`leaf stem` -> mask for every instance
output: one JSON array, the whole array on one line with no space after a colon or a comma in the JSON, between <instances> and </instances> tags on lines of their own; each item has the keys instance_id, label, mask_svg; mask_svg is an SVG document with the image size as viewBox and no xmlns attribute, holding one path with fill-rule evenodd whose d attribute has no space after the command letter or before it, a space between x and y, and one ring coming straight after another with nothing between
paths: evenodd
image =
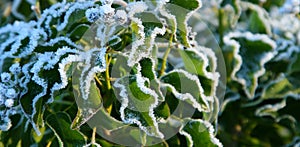
<instances>
[{"instance_id":1,"label":"leaf stem","mask_svg":"<svg viewBox=\"0 0 300 147\"><path fill-rule=\"evenodd\" d=\"M171 34L168 47L163 57L163 59L160 72L159 73L160 77L161 76L163 75L165 71L167 66L166 67L167 62L167 59L170 52L172 48L173 39L174 35L172 34Z\"/></svg>"},{"instance_id":2,"label":"leaf stem","mask_svg":"<svg viewBox=\"0 0 300 147\"><path fill-rule=\"evenodd\" d=\"M105 74L107 87L108 90L111 90L111 83L110 79L109 66L111 62L112 58L111 56L110 58L108 54L105 55L106 61L106 70Z\"/></svg>"},{"instance_id":3,"label":"leaf stem","mask_svg":"<svg viewBox=\"0 0 300 147\"><path fill-rule=\"evenodd\" d=\"M106 59L106 70L105 75L107 88L107 92L104 99L104 103L105 103L104 105L109 115L111 113L112 109L112 108L113 102L112 104L113 99L111 93L112 92L111 89L112 91L111 80L109 71L109 67L112 59L111 55L110 58L108 52L105 57Z\"/></svg>"},{"instance_id":4,"label":"leaf stem","mask_svg":"<svg viewBox=\"0 0 300 147\"><path fill-rule=\"evenodd\" d=\"M94 127L93 130L91 141L92 144L95 144L96 142L95 138L96 134L96 127Z\"/></svg>"},{"instance_id":5,"label":"leaf stem","mask_svg":"<svg viewBox=\"0 0 300 147\"><path fill-rule=\"evenodd\" d=\"M34 12L37 18L39 19L41 16L40 4L39 0L38 2L35 2L37 3L30 8L34 11Z\"/></svg>"},{"instance_id":6,"label":"leaf stem","mask_svg":"<svg viewBox=\"0 0 300 147\"><path fill-rule=\"evenodd\" d=\"M103 87L103 84L102 83L96 75L94 77L95 81L99 84L99 86Z\"/></svg>"}]
</instances>

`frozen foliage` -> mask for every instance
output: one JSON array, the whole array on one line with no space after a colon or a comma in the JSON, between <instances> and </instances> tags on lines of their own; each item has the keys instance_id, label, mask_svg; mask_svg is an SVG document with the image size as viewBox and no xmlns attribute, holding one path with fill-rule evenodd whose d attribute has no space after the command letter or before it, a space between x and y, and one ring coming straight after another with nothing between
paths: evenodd
<instances>
[{"instance_id":1,"label":"frozen foliage","mask_svg":"<svg viewBox=\"0 0 300 147\"><path fill-rule=\"evenodd\" d=\"M300 4L293 1L288 1L279 9L288 17L282 18L274 13L269 16L267 11L255 4L249 2L217 0L210 1L192 0L129 1L117 0L77 0L72 2L64 0L45 9L39 14L39 1L31 0L24 1L18 0L12 2L12 15L19 20L27 20L36 14L36 18L32 21L16 21L12 24L8 24L0 28L0 69L1 73L0 92L0 129L5 132L14 127L24 126L24 132L31 132L31 127L38 136L51 130L55 133L48 133L56 136L60 145L69 146L68 142L75 138L85 143L77 146L100 146L99 140L85 140L89 135L68 129L77 128L100 113L105 113L104 126L110 126L104 130L98 129L108 136L114 134L123 135L128 126L135 128L125 133L142 146L151 146L150 141L168 139L168 133L165 129L170 126L176 129L181 135L186 141L188 146L223 146L216 137L218 118L219 105L218 89L221 83L221 74L218 70L220 61L216 54L218 51L200 43L196 36L203 36L194 31L192 17L199 17L209 20L213 27L218 27L218 21L224 17L231 20L224 21L224 28L215 28L213 33L220 31L218 35L221 46L232 60L226 66L230 67L228 73L232 88L242 93L234 95L224 102L226 105L238 100L242 94L250 100L260 96L266 99L270 98L268 93L272 93L274 97L292 97L297 98L298 90L289 92L281 91L275 94L272 88L281 82L285 84L287 88L298 86L290 83L290 75L297 73L299 46L292 45L300 39L298 20L287 21L300 11L292 7ZM289 74L278 77L276 81L267 83L265 87L261 87L259 82L267 71L265 67L269 62L287 60L289 56L293 56L293 60L288 68ZM285 118L293 119L289 116L280 116L273 113L284 108L287 104L285 100L278 104L264 105L255 111L255 115L261 117L270 116L279 121ZM34 12L27 16L20 11L21 3L29 4ZM205 3L209 3L204 10L208 13L194 15ZM67 112L74 117L74 111L79 110L71 126ZM230 15L219 15L214 12L220 8ZM250 14L250 21L238 20ZM70 138L63 138L65 133L75 135ZM59 116L63 118L58 120L69 123L59 123L55 121ZM21 119L15 119L15 115L20 115ZM267 1L260 1L262 5Z\"/></svg>"},{"instance_id":2,"label":"frozen foliage","mask_svg":"<svg viewBox=\"0 0 300 147\"><path fill-rule=\"evenodd\" d=\"M255 91L257 87L258 83L258 78L264 74L265 73L264 64L265 64L273 58L277 53L273 51L276 47L276 43L272 40L266 35L258 34L253 34L249 32L242 33L240 32L232 32L225 36L224 39L225 44L231 47L232 47L233 52L236 64L231 74L231 78L236 81L242 84L244 90L246 94L249 98L253 98L255 95ZM256 50L253 48L247 48L247 41L249 42L248 44L250 44L250 42L261 42L265 45L263 49L257 49L259 53L259 56L253 56L256 61L256 63L247 58L250 55L245 52L253 53L248 50ZM246 40L246 44L241 44L238 42L240 38ZM242 61L245 60L247 61Z\"/></svg>"}]
</instances>

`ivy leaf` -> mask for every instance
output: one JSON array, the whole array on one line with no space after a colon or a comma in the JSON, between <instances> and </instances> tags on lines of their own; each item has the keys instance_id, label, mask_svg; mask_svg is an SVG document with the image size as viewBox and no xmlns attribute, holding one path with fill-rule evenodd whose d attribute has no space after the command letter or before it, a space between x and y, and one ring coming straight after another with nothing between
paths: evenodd
<instances>
[{"instance_id":1,"label":"ivy leaf","mask_svg":"<svg viewBox=\"0 0 300 147\"><path fill-rule=\"evenodd\" d=\"M242 12L242 9L240 5L240 0L223 0L221 4L220 4L223 9L221 9L221 13L218 15L222 15L223 17L227 18L227 21L229 21L230 27L236 25L236 23L237 23L240 16ZM230 6L231 9L225 8L228 6Z\"/></svg>"},{"instance_id":2,"label":"ivy leaf","mask_svg":"<svg viewBox=\"0 0 300 147\"><path fill-rule=\"evenodd\" d=\"M40 96L39 98L39 94L44 93L41 91L43 91L41 87L35 83L33 82L31 82L27 84L28 88L29 91L33 91L32 92L24 94L20 99L20 102L21 108L23 111L23 113L28 120L31 124L36 133L39 135L41 134L39 128L43 126L44 125L43 118L43 111L45 102Z\"/></svg>"},{"instance_id":3,"label":"ivy leaf","mask_svg":"<svg viewBox=\"0 0 300 147\"><path fill-rule=\"evenodd\" d=\"M85 123L95 115L99 110L102 106L102 98L100 92L100 90L98 89L96 84L94 80L91 81L89 89L89 94L87 99L83 99L83 94L81 90L80 89L80 82L78 78L72 78L73 79L72 84L78 108L77 116L75 118L71 126L72 129L79 129L81 125L82 125ZM81 72L81 69L79 68L74 63L74 66L73 77L79 77Z\"/></svg>"},{"instance_id":4,"label":"ivy leaf","mask_svg":"<svg viewBox=\"0 0 300 147\"><path fill-rule=\"evenodd\" d=\"M300 72L300 66L299 68L300 62L300 51L298 47L298 51L296 46L294 46L294 48L295 49L297 50L297 53L296 53L292 56L291 63L289 66L288 71L289 74L298 73Z\"/></svg>"},{"instance_id":5,"label":"ivy leaf","mask_svg":"<svg viewBox=\"0 0 300 147\"><path fill-rule=\"evenodd\" d=\"M245 93L247 97L252 99L254 97L258 82L258 78L262 76L265 72L264 65L274 57L276 53L274 50L277 44L267 36L259 34L253 34L249 32L242 33L238 32L233 32L235 33L230 33L224 37L224 44L225 42L227 52L230 52L234 59L230 63L227 62L226 64L233 67L233 69L230 75L233 80L236 81L242 85Z\"/></svg>"},{"instance_id":6,"label":"ivy leaf","mask_svg":"<svg viewBox=\"0 0 300 147\"><path fill-rule=\"evenodd\" d=\"M171 33L176 33L176 39L182 44L187 47L191 47L190 46L188 39L189 29L188 31L188 26L187 22L191 15L202 6L202 5L201 1L197 0L170 0L167 4L166 2L165 8L167 12L170 15L168 19L172 18L169 20L169 27L172 28L172 31L176 31ZM175 18L175 23L170 21L174 21ZM173 16L173 17L170 16L174 15Z\"/></svg>"},{"instance_id":7,"label":"ivy leaf","mask_svg":"<svg viewBox=\"0 0 300 147\"><path fill-rule=\"evenodd\" d=\"M268 104L261 107L257 109L255 113L256 115L261 117L264 116L270 116L275 119L279 116L278 112L279 110L284 108L286 105L286 100L283 100L279 103L278 103L271 105L273 104Z\"/></svg>"},{"instance_id":8,"label":"ivy leaf","mask_svg":"<svg viewBox=\"0 0 300 147\"><path fill-rule=\"evenodd\" d=\"M241 8L239 4L240 2L240 0L223 0L221 4L222 7L226 7L224 6L229 5L234 8L234 11L236 15L240 15L238 14L241 13Z\"/></svg>"},{"instance_id":9,"label":"ivy leaf","mask_svg":"<svg viewBox=\"0 0 300 147\"><path fill-rule=\"evenodd\" d=\"M159 131L157 122L154 113L154 108L156 108L158 104L158 100L161 94L159 88L158 82L154 73L153 66L153 62L150 58L145 58L140 61L138 65L138 73L134 75L131 75L120 78L114 83L115 90L120 90L119 93L120 99L122 103L120 109L121 117L122 121L128 124L134 124L138 125L140 129L144 131L147 135L162 138L163 134ZM157 85L158 87L152 87Z\"/></svg>"},{"instance_id":10,"label":"ivy leaf","mask_svg":"<svg viewBox=\"0 0 300 147\"><path fill-rule=\"evenodd\" d=\"M141 59L145 57L145 58L150 57L153 53L155 43L157 35L164 35L166 31L166 29L163 25L161 21L154 13L148 12L142 12L135 14L138 16L130 18L134 21L131 22L132 36L133 45L129 53L129 57L128 64L130 66L132 66L138 63Z\"/></svg>"},{"instance_id":11,"label":"ivy leaf","mask_svg":"<svg viewBox=\"0 0 300 147\"><path fill-rule=\"evenodd\" d=\"M70 4L69 9L66 9L66 11L64 13L62 22L58 23L56 28L57 28L58 31L69 31L69 30L72 26L73 25L79 22L82 22L85 18L85 13L86 9L87 9L93 6L94 4L94 2L86 2L84 3L81 2L77 3L71 3L71 6Z\"/></svg>"},{"instance_id":12,"label":"ivy leaf","mask_svg":"<svg viewBox=\"0 0 300 147\"><path fill-rule=\"evenodd\" d=\"M174 70L170 72L161 77L161 82L164 83L164 86L169 88L175 96L176 98L180 100L185 101L201 112L208 112L211 110L210 109L207 96L204 95L204 91L201 85L197 76L189 74L189 73L183 70Z\"/></svg>"},{"instance_id":13,"label":"ivy leaf","mask_svg":"<svg viewBox=\"0 0 300 147\"><path fill-rule=\"evenodd\" d=\"M214 131L213 127L209 122L198 119L199 120L187 119L186 121L186 125L183 125L180 130L180 134L184 135L186 137L188 146L191 147L195 146L196 147L203 147L201 146L210 147L218 147L216 146L222 147L222 145L218 139L214 136Z\"/></svg>"},{"instance_id":14,"label":"ivy leaf","mask_svg":"<svg viewBox=\"0 0 300 147\"><path fill-rule=\"evenodd\" d=\"M183 60L184 66L186 70L190 73L198 75L200 83L204 90L205 95L208 96L212 97L214 96L216 92L216 88L219 80L219 75L215 70L216 62L216 58L214 54L212 52L213 57L209 57L209 55L205 54L197 50L203 50L207 52L209 52L207 48L201 47L197 47L197 49L195 48L191 48L184 50L179 50L179 52ZM212 58L214 59L209 59Z\"/></svg>"},{"instance_id":15,"label":"ivy leaf","mask_svg":"<svg viewBox=\"0 0 300 147\"><path fill-rule=\"evenodd\" d=\"M131 77L125 77L117 81L116 82L115 87L117 88L121 88L120 84L121 85L123 86L120 95L124 100L122 101L122 105L120 111L122 120L126 123L133 124L137 124L140 128L141 130L145 131L148 135L153 136L161 137L161 135L157 127L157 123L154 116L153 111L153 107L158 104L156 104L157 98L153 95L148 94L141 90L138 84L138 82L144 84L145 81L142 80L133 76L129 76ZM126 84L126 89L125 87Z\"/></svg>"},{"instance_id":16,"label":"ivy leaf","mask_svg":"<svg viewBox=\"0 0 300 147\"><path fill-rule=\"evenodd\" d=\"M89 29L89 25L85 24L79 24L81 25L77 25L69 34L70 39L74 41L77 41L81 39L85 32Z\"/></svg>"},{"instance_id":17,"label":"ivy leaf","mask_svg":"<svg viewBox=\"0 0 300 147\"><path fill-rule=\"evenodd\" d=\"M162 28L163 26L163 25L159 19L154 13L150 12L142 12L137 14L137 18L141 19L142 23L142 24L144 27L145 36L146 38L150 37L155 28Z\"/></svg>"},{"instance_id":18,"label":"ivy leaf","mask_svg":"<svg viewBox=\"0 0 300 147\"><path fill-rule=\"evenodd\" d=\"M6 146L10 146L8 147L14 146L18 146L18 142L19 144L21 141L21 146L30 146L31 144L30 140L32 139L33 133L31 130L32 129L26 129L26 123L24 120L22 123L22 116L18 115L14 115L16 116L12 116L12 119L11 117L13 123L15 122L17 122L20 124L13 124L14 127L9 131L2 131L0 134L1 142L0 144L4 144Z\"/></svg>"},{"instance_id":19,"label":"ivy leaf","mask_svg":"<svg viewBox=\"0 0 300 147\"><path fill-rule=\"evenodd\" d=\"M71 123L71 120L67 113L61 112L58 113L49 115L46 119L46 123L51 129L55 134L56 138L57 137L60 146L82 146L86 144L86 141L83 135L76 130L72 130L70 127Z\"/></svg>"},{"instance_id":20,"label":"ivy leaf","mask_svg":"<svg viewBox=\"0 0 300 147\"><path fill-rule=\"evenodd\" d=\"M79 84L80 84L81 95L83 99L87 100L89 96L90 91L89 90L92 82L96 73L100 73L106 71L106 61L105 57L106 53L106 48L93 48L84 53L81 54L82 58L83 60L84 58L84 61L77 65L80 66L80 70L76 72L80 72L80 77L79 75L80 80Z\"/></svg>"},{"instance_id":21,"label":"ivy leaf","mask_svg":"<svg viewBox=\"0 0 300 147\"><path fill-rule=\"evenodd\" d=\"M250 10L250 15L248 23L248 30L253 33L258 33L271 35L271 24L269 19L268 14L265 10L257 5L251 3L245 2L244 3L243 1L242 6L245 7Z\"/></svg>"},{"instance_id":22,"label":"ivy leaf","mask_svg":"<svg viewBox=\"0 0 300 147\"><path fill-rule=\"evenodd\" d=\"M263 90L262 96L260 96L264 99L283 98L285 98L289 96L295 97L299 97L300 93L300 81L297 79L290 76L286 76L282 74L278 77L278 78L268 83Z\"/></svg>"}]
</instances>

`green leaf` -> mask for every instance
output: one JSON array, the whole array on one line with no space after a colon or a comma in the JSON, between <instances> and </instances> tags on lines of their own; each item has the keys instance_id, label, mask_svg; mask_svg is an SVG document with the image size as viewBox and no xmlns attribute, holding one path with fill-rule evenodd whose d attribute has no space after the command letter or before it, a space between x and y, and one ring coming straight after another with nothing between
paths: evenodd
<instances>
[{"instance_id":1,"label":"green leaf","mask_svg":"<svg viewBox=\"0 0 300 147\"><path fill-rule=\"evenodd\" d=\"M278 98L280 99L285 98L289 96L298 97L300 94L300 83L299 79L294 78L290 76L286 76L282 74L278 78L274 80L269 82L264 88L261 97L264 99L269 99Z\"/></svg>"},{"instance_id":2,"label":"green leaf","mask_svg":"<svg viewBox=\"0 0 300 147\"><path fill-rule=\"evenodd\" d=\"M83 95L80 89L80 82L79 78L73 78L72 84L74 92L75 98L78 108L77 116L75 118L72 123L71 128L75 129L79 129L81 125L82 125L85 123L95 115L99 109L103 107L102 102L102 98L99 90L94 80L92 80L90 84L89 91L90 91L87 100L83 99ZM73 77L80 77L81 71L80 69L76 68L76 66L74 66Z\"/></svg>"},{"instance_id":3,"label":"green leaf","mask_svg":"<svg viewBox=\"0 0 300 147\"><path fill-rule=\"evenodd\" d=\"M187 121L186 119L186 125L182 126L181 131L180 129L180 134L184 135L186 137L188 145L190 147L194 146L195 147L217 147L217 146L221 147L222 145L218 139L214 136L214 131L213 127L210 123L199 119L199 120L188 119Z\"/></svg>"},{"instance_id":4,"label":"green leaf","mask_svg":"<svg viewBox=\"0 0 300 147\"><path fill-rule=\"evenodd\" d=\"M197 54L197 52L193 50L179 50L179 52L183 60L185 67L186 70L190 73L198 75L205 76L205 72L208 72L203 70L206 70L207 65L203 65L208 62L207 59L208 58L203 58L204 55L202 54L201 53L202 57Z\"/></svg>"},{"instance_id":5,"label":"green leaf","mask_svg":"<svg viewBox=\"0 0 300 147\"><path fill-rule=\"evenodd\" d=\"M55 134L55 135L59 141L60 146L82 146L86 144L86 141L83 135L76 130L72 130L70 126L71 126L71 122L70 118L67 113L61 112L58 113L49 115L46 120L46 123L51 129Z\"/></svg>"},{"instance_id":6,"label":"green leaf","mask_svg":"<svg viewBox=\"0 0 300 147\"><path fill-rule=\"evenodd\" d=\"M248 26L248 30L253 33L258 33L271 35L271 24L269 19L268 14L265 10L257 5L245 2L244 5L250 9L250 14L251 12L249 19Z\"/></svg>"},{"instance_id":7,"label":"green leaf","mask_svg":"<svg viewBox=\"0 0 300 147\"><path fill-rule=\"evenodd\" d=\"M132 124L136 122L134 121L138 121L137 125L144 131L150 135L158 136L161 134L160 133L157 127L157 123L154 117L153 112L153 105L155 105L156 98L153 95L147 94L143 91L140 88L137 84L137 79L134 77L124 77L118 81L117 80L118 84L125 85L127 89L122 89L122 91L125 91L129 94L125 96L120 96L124 98L128 97L128 103L125 102L127 101L122 101L121 113L121 117L125 123L129 123Z\"/></svg>"},{"instance_id":8,"label":"green leaf","mask_svg":"<svg viewBox=\"0 0 300 147\"><path fill-rule=\"evenodd\" d=\"M188 32L188 26L187 22L192 13L194 12L202 6L202 5L201 1L197 0L171 0L165 5L167 13L168 13L172 15L176 17L175 23L171 21L175 21L173 20L167 20L169 25L170 25L169 28L172 28L172 33L176 33L176 39L182 44L187 47L191 47L190 46L188 39L189 30Z\"/></svg>"},{"instance_id":9,"label":"green leaf","mask_svg":"<svg viewBox=\"0 0 300 147\"><path fill-rule=\"evenodd\" d=\"M23 113L31 124L33 128L36 132L39 136L40 135L40 131L39 128L44 126L43 118L44 104L46 103L43 99L43 98L38 96L38 94L42 93L43 90L42 90L41 86L40 86L33 82L30 82L27 84L28 90L32 92L28 92L20 98L20 102L21 108L23 111Z\"/></svg>"},{"instance_id":10,"label":"green leaf","mask_svg":"<svg viewBox=\"0 0 300 147\"><path fill-rule=\"evenodd\" d=\"M22 116L18 115L16 115L11 117L12 121L14 127L12 128L8 131L0 131L0 147L2 142L6 147L16 147L21 141L21 145L24 146L29 146L33 143L32 140L31 136L33 136L33 132L31 131L31 127L27 128L27 131L26 128L26 123L25 121L21 122L19 121L22 121ZM21 123L17 125L16 123Z\"/></svg>"},{"instance_id":11,"label":"green leaf","mask_svg":"<svg viewBox=\"0 0 300 147\"><path fill-rule=\"evenodd\" d=\"M242 33L238 32L233 32L235 33L231 33L224 37L224 41L227 51L227 55L230 51L234 59L229 61L226 61L228 66L232 66L233 68L231 73L230 73L232 80L236 81L242 85L245 93L250 100L254 97L255 93L258 83L258 78L262 76L265 72L264 65L273 58L276 52L274 50L276 46L275 42L265 35L257 34L253 34L249 32Z\"/></svg>"},{"instance_id":12,"label":"green leaf","mask_svg":"<svg viewBox=\"0 0 300 147\"><path fill-rule=\"evenodd\" d=\"M300 52L295 53L297 54L292 55L291 64L289 65L288 72L289 74L298 73L300 72L300 65L299 67L300 63ZM296 50L297 50L297 46L294 46ZM291 47L290 49L292 49ZM299 51L299 48L298 49Z\"/></svg>"},{"instance_id":13,"label":"green leaf","mask_svg":"<svg viewBox=\"0 0 300 147\"><path fill-rule=\"evenodd\" d=\"M137 14L137 18L141 19L142 23L142 24L144 27L145 36L146 38L150 37L155 28L162 28L163 26L163 25L159 19L154 13L150 12L142 12Z\"/></svg>"},{"instance_id":14,"label":"green leaf","mask_svg":"<svg viewBox=\"0 0 300 147\"><path fill-rule=\"evenodd\" d=\"M241 13L241 8L239 4L240 2L240 0L223 0L221 4L222 7L226 7L224 6L229 5L234 8L234 11L236 15L239 15L240 11Z\"/></svg>"},{"instance_id":15,"label":"green leaf","mask_svg":"<svg viewBox=\"0 0 300 147\"><path fill-rule=\"evenodd\" d=\"M216 62L216 58L214 54L209 55L207 52L211 51L212 53L211 49L209 49L202 47L195 47L197 48L192 48L184 50L179 50L179 52L183 60L184 66L186 70L190 73L197 75L198 75L200 83L204 90L205 95L212 97L214 96L217 85L219 79L219 75L220 74L216 73L215 68L217 64Z\"/></svg>"},{"instance_id":16,"label":"green leaf","mask_svg":"<svg viewBox=\"0 0 300 147\"><path fill-rule=\"evenodd\" d=\"M202 112L202 111L207 112L210 110L208 102L209 99L204 95L204 91L199 81L198 77L197 77L186 72L182 70L175 70L165 74L162 78L161 76L161 81L166 84L165 86L171 89L172 93L180 100L185 101L191 105L199 111Z\"/></svg>"},{"instance_id":17,"label":"green leaf","mask_svg":"<svg viewBox=\"0 0 300 147\"><path fill-rule=\"evenodd\" d=\"M261 117L264 116L270 116L275 119L279 116L278 112L279 110L284 108L286 105L286 100L283 100L279 103L278 103L271 105L273 104L268 104L258 108L255 113L256 115Z\"/></svg>"},{"instance_id":18,"label":"green leaf","mask_svg":"<svg viewBox=\"0 0 300 147\"><path fill-rule=\"evenodd\" d=\"M148 58L144 58L139 61L138 68L138 73L134 75L131 75L119 78L114 84L115 91L118 91L121 102L121 109L120 107L121 118L125 123L138 125L140 129L144 131L147 135L151 136L155 136L159 138L163 137L162 133L158 129L158 125L154 113L154 108L156 108L158 104L159 97L163 98L159 87L159 83L154 72L153 61Z\"/></svg>"},{"instance_id":19,"label":"green leaf","mask_svg":"<svg viewBox=\"0 0 300 147\"><path fill-rule=\"evenodd\" d=\"M171 115L170 113L170 109L167 103L165 102L163 102L156 108L154 113L157 118L161 118L166 119Z\"/></svg>"},{"instance_id":20,"label":"green leaf","mask_svg":"<svg viewBox=\"0 0 300 147\"><path fill-rule=\"evenodd\" d=\"M226 21L221 23L223 23L223 25L222 27L230 29L231 28L236 25L239 19L242 12L242 9L240 5L240 0L223 0L221 4L220 4L222 8L220 8L219 14L221 17L221 18L223 17L224 19L220 21ZM229 6L232 9L225 8L225 7ZM226 23L227 22L229 23Z\"/></svg>"},{"instance_id":21,"label":"green leaf","mask_svg":"<svg viewBox=\"0 0 300 147\"><path fill-rule=\"evenodd\" d=\"M69 36L71 40L76 41L80 40L81 38L88 29L89 29L89 25L85 24L79 24L81 25L77 25L68 36Z\"/></svg>"}]
</instances>

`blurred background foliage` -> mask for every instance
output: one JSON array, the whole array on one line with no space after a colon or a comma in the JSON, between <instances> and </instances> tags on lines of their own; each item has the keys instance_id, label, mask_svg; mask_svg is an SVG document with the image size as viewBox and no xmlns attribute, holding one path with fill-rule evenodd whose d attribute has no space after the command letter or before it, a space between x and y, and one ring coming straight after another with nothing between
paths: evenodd
<instances>
[{"instance_id":1,"label":"blurred background foliage","mask_svg":"<svg viewBox=\"0 0 300 147\"><path fill-rule=\"evenodd\" d=\"M300 116L299 112L300 108L300 104L299 91L294 93L297 95L281 94L284 88L288 91L292 91L299 88L300 70L298 69L300 65L299 61L300 56L295 53L288 59L272 60L265 65L266 73L258 79L258 86L254 98L250 99L246 96L240 84L230 78L230 70L228 73L227 93L221 106L221 110L218 121L218 132L217 136L224 145L230 147L240 146L249 147L261 147L292 146L300 145ZM215 17L211 19L216 19L216 23L203 17L204 22L206 22L217 39L220 43L220 47L224 50L226 46L223 41L223 37L230 32L244 29L243 23L248 23L249 16L254 12L240 10L240 2L249 2L259 7L270 15L266 17L271 17L272 8L281 8L287 0L268 0L264 1L260 0L224 0L218 5L209 5L213 1L203 0L204 8L210 9L208 17ZM36 20L42 11L60 0L0 0L0 27L19 20L25 21ZM1 138L2 145L17 146L17 145L28 146L33 142L39 143L39 146L58 146L59 143L53 132L46 128L43 128L42 136L33 135L31 128L24 132L24 128L25 124L19 124L19 127L8 132L1 132L2 136L14 136L10 138ZM50 115L52 111L58 112L63 110L64 113L59 114L65 121L71 123L71 118L75 118L77 110L73 95L67 88L65 94L56 98L64 101L58 101L49 107L44 115ZM289 83L273 83L285 87L277 91L274 90L268 93L270 95L264 98L263 94L270 82L277 80L283 74L286 76ZM300 42L296 39L294 40L276 32L276 28L272 27L270 32L252 32L266 34L276 41L276 39L282 39L291 40L295 47L300 51ZM181 135L177 135L166 141L171 146L185 146L186 142ZM69 130L70 126L59 126L66 132L71 131L72 136L78 136L75 140L71 138L67 139L67 144L71 146L76 141L80 142L83 138L76 132ZM96 135L96 141L105 146L118 146L107 141ZM88 138L92 138L92 134L93 130L85 125L79 130L85 134L91 134ZM226 5L230 5L233 9L233 15L238 15L231 18L232 12L227 10ZM226 63L231 62L231 58L225 54L224 57ZM294 19L300 19L299 12L294 15ZM288 66L293 64L295 70L287 69ZM18 120L20 116L16 115L13 119ZM32 10L32 5L36 6L36 9ZM286 53L290 49L287 49L281 53ZM254 23L260 21L255 18ZM237 28L240 23L242 29ZM156 146L165 146L163 143ZM20 138L22 138L22 142L19 142ZM280 46L278 41L276 45ZM299 30L295 32L299 34Z\"/></svg>"}]
</instances>

